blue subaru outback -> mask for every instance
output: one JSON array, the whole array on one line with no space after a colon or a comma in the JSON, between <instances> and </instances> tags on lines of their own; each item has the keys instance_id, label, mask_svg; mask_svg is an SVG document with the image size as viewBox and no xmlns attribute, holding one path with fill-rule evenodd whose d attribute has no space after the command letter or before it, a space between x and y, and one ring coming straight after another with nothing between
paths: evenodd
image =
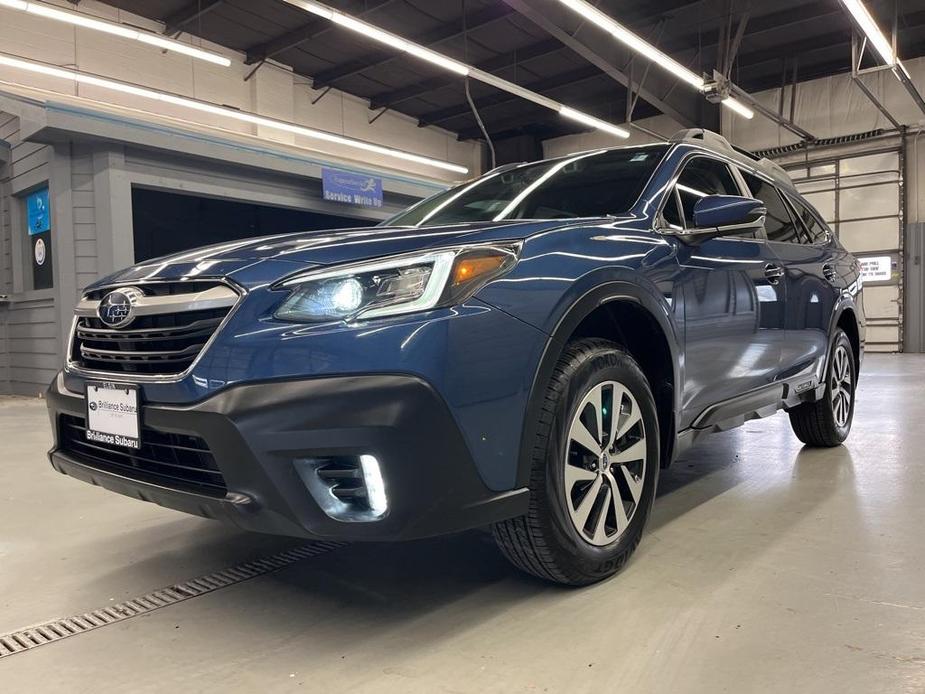
<instances>
[{"instance_id":1,"label":"blue subaru outback","mask_svg":"<svg viewBox=\"0 0 925 694\"><path fill-rule=\"evenodd\" d=\"M267 237L191 251L128 268L90 286L77 306L66 364L47 393L55 440L50 462L61 472L122 494L262 532L323 539L400 540L490 526L503 553L518 567L548 580L580 586L620 570L638 544L653 502L659 472L700 436L785 409L798 439L811 446L836 446L848 436L865 336L859 267L778 166L737 150L716 134L694 129L663 144L591 151L537 163L506 166L421 202L379 227Z\"/></svg>"}]
</instances>

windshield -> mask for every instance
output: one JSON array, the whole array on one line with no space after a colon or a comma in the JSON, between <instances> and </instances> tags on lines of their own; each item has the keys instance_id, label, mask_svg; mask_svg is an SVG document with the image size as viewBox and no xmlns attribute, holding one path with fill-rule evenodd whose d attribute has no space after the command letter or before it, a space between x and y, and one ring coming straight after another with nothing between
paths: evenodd
<instances>
[{"instance_id":1,"label":"windshield","mask_svg":"<svg viewBox=\"0 0 925 694\"><path fill-rule=\"evenodd\" d=\"M644 147L595 151L558 159L523 165L494 172L431 197L385 222L391 226L433 226L457 223L519 219L552 219L616 215L628 211L638 198L654 170L667 150L667 146Z\"/></svg>"}]
</instances>

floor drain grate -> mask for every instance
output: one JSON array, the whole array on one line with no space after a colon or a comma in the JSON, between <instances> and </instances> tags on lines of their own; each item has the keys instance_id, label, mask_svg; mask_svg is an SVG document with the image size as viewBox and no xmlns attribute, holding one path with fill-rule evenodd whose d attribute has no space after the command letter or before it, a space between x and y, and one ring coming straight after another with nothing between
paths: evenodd
<instances>
[{"instance_id":1,"label":"floor drain grate","mask_svg":"<svg viewBox=\"0 0 925 694\"><path fill-rule=\"evenodd\" d=\"M52 621L0 635L0 658L13 655L72 636L115 623L196 597L278 570L301 560L320 555L346 545L336 542L318 542L305 545L270 556L243 563L154 591L150 593L86 613Z\"/></svg>"}]
</instances>

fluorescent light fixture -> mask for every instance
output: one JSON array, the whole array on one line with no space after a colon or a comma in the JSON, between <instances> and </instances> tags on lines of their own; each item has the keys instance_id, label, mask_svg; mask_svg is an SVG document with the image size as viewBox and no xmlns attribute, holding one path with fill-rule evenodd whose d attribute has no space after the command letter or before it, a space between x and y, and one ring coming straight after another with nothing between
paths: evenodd
<instances>
[{"instance_id":1,"label":"fluorescent light fixture","mask_svg":"<svg viewBox=\"0 0 925 694\"><path fill-rule=\"evenodd\" d=\"M254 114L239 110L136 85L20 58L0 53L0 65L91 85L153 101L167 103L191 110L203 112L327 142L462 174L466 174L470 171L464 166L378 145L368 142Z\"/></svg>"},{"instance_id":2,"label":"fluorescent light fixture","mask_svg":"<svg viewBox=\"0 0 925 694\"><path fill-rule=\"evenodd\" d=\"M654 62L697 89L702 91L704 87L704 79L699 76L627 29L610 17L583 0L559 0L565 5L589 21L608 32L615 38L637 52Z\"/></svg>"},{"instance_id":3,"label":"fluorescent light fixture","mask_svg":"<svg viewBox=\"0 0 925 694\"><path fill-rule=\"evenodd\" d=\"M470 68L466 65L419 45L415 44L387 31L328 6L308 0L285 0L290 4L322 17L335 23L395 49L409 54L442 67L457 74L464 76L469 74Z\"/></svg>"},{"instance_id":4,"label":"fluorescent light fixture","mask_svg":"<svg viewBox=\"0 0 925 694\"><path fill-rule=\"evenodd\" d=\"M703 78L679 63L629 30L625 27L584 0L558 0L563 4L584 18L610 34L617 40L682 80L701 92L705 90L705 82ZM743 117L750 119L754 117L754 112L737 100L727 96L721 103Z\"/></svg>"},{"instance_id":5,"label":"fluorescent light fixture","mask_svg":"<svg viewBox=\"0 0 925 694\"><path fill-rule=\"evenodd\" d=\"M860 0L840 0L853 17L869 41L886 65L893 66L898 62L891 43L881 31L867 9Z\"/></svg>"},{"instance_id":6,"label":"fluorescent light fixture","mask_svg":"<svg viewBox=\"0 0 925 694\"><path fill-rule=\"evenodd\" d=\"M559 108L560 114L567 118L577 121L595 128L623 138L629 138L628 131L562 104Z\"/></svg>"},{"instance_id":7,"label":"fluorescent light fixture","mask_svg":"<svg viewBox=\"0 0 925 694\"><path fill-rule=\"evenodd\" d=\"M754 117L754 111L732 97L727 97L722 100L722 105L749 120Z\"/></svg>"},{"instance_id":8,"label":"fluorescent light fixture","mask_svg":"<svg viewBox=\"0 0 925 694\"><path fill-rule=\"evenodd\" d=\"M631 135L626 129L594 117L567 106L553 99L549 98L479 69L465 64L323 4L312 0L282 0L288 4L329 20L341 26L396 49L402 51L462 76L467 76L560 113L564 116L595 128L626 139Z\"/></svg>"},{"instance_id":9,"label":"fluorescent light fixture","mask_svg":"<svg viewBox=\"0 0 925 694\"><path fill-rule=\"evenodd\" d=\"M178 53L226 67L231 65L231 59L212 52L197 48L176 40L166 38L153 33L134 29L117 23L91 17L87 15L55 7L44 3L20 0L0 0L0 6L71 24L77 26L156 46L162 49Z\"/></svg>"}]
</instances>

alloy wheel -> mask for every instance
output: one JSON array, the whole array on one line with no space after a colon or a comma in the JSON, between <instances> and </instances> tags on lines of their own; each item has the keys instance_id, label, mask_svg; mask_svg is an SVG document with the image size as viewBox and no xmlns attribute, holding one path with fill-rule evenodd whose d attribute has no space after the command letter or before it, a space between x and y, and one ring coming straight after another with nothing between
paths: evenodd
<instances>
[{"instance_id":1,"label":"alloy wheel","mask_svg":"<svg viewBox=\"0 0 925 694\"><path fill-rule=\"evenodd\" d=\"M853 378L850 359L845 345L838 345L833 356L833 362L830 377L830 394L835 423L840 428L846 427L850 419L853 394Z\"/></svg>"},{"instance_id":2,"label":"alloy wheel","mask_svg":"<svg viewBox=\"0 0 925 694\"><path fill-rule=\"evenodd\" d=\"M580 402L569 430L564 473L565 500L573 525L581 537L592 545L603 546L615 542L625 531L639 507L644 485L648 449L641 409L630 391L623 385L614 381L606 381L595 386Z\"/></svg>"}]
</instances>

